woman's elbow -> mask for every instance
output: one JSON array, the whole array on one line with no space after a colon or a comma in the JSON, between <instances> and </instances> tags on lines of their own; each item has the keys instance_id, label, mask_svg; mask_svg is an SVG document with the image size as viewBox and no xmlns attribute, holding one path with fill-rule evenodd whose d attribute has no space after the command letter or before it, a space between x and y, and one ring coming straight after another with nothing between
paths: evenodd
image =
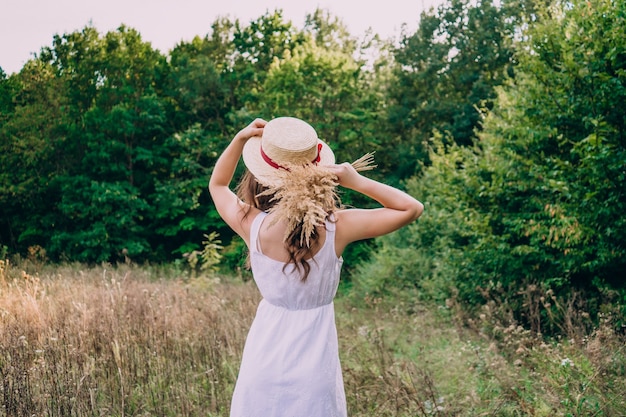
<instances>
[{"instance_id":1,"label":"woman's elbow","mask_svg":"<svg viewBox=\"0 0 626 417\"><path fill-rule=\"evenodd\" d=\"M414 200L414 204L412 206L411 212L412 216L411 221L414 221L418 219L422 214L424 210L424 206L420 201L416 200Z\"/></svg>"},{"instance_id":2,"label":"woman's elbow","mask_svg":"<svg viewBox=\"0 0 626 417\"><path fill-rule=\"evenodd\" d=\"M216 196L220 193L222 189L228 188L229 187L222 186L215 181L210 180L208 186L208 190L213 200L215 200Z\"/></svg>"},{"instance_id":3,"label":"woman's elbow","mask_svg":"<svg viewBox=\"0 0 626 417\"><path fill-rule=\"evenodd\" d=\"M215 193L217 191L221 188L224 187L228 188L228 183L224 184L224 181L220 180L217 176L212 175L209 179L208 185L208 189L211 194Z\"/></svg>"},{"instance_id":4,"label":"woman's elbow","mask_svg":"<svg viewBox=\"0 0 626 417\"><path fill-rule=\"evenodd\" d=\"M412 199L411 203L406 206L402 211L402 219L401 223L403 227L413 222L419 218L423 212L424 208L423 204L417 200Z\"/></svg>"}]
</instances>

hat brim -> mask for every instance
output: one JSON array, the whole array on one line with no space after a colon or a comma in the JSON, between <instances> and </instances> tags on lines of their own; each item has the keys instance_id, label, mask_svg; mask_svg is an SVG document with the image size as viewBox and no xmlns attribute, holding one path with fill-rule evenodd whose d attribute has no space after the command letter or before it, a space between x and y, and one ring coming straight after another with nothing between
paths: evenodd
<instances>
[{"instance_id":1,"label":"hat brim","mask_svg":"<svg viewBox=\"0 0 626 417\"><path fill-rule=\"evenodd\" d=\"M256 136L249 139L244 146L242 153L244 164L260 183L267 186L275 186L278 180L276 173L278 169L271 166L263 159L261 152L261 137ZM319 155L320 159L317 165L330 165L335 163L335 155L329 146L318 138L318 143L322 145Z\"/></svg>"}]
</instances>

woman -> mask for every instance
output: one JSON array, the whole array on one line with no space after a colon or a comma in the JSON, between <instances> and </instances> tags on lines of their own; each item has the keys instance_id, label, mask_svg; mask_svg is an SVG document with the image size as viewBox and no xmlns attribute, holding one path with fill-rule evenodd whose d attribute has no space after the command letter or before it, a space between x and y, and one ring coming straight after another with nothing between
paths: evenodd
<instances>
[{"instance_id":1,"label":"woman","mask_svg":"<svg viewBox=\"0 0 626 417\"><path fill-rule=\"evenodd\" d=\"M349 243L387 234L417 219L423 211L423 204L404 192L363 176L350 163L336 164L333 153L309 124L297 118L281 117L267 122L257 119L237 134L219 158L214 168L209 184L210 193L221 217L245 242L249 250L253 277L263 297L245 343L241 366L231 404L231 417L314 417L347 416L346 402L339 360L333 301L338 285L343 251ZM359 192L377 201L383 207L372 209L340 209L335 191L337 185ZM238 194L229 188L238 162L242 156L248 172L238 188Z\"/></svg>"}]
</instances>

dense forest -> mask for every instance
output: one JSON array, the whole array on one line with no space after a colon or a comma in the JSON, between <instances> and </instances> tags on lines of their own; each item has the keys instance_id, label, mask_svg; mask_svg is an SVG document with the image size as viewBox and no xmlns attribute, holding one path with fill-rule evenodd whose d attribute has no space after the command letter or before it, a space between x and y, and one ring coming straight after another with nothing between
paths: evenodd
<instances>
[{"instance_id":1,"label":"dense forest","mask_svg":"<svg viewBox=\"0 0 626 417\"><path fill-rule=\"evenodd\" d=\"M285 20L278 9L247 23L220 17L205 35L180 43L166 54L153 48L135 29L125 26L103 34L90 25L79 31L57 35L17 73L9 75L0 69L0 256L38 256L54 262L174 262L220 239L223 267L234 269L240 265L244 248L219 218L206 188L214 161L233 135L255 117L297 116L310 122L343 162L374 151L378 169L367 174L405 189L426 204L425 214L418 222L390 236L361 244L346 255L355 288L374 295L405 289L436 300L457 300L470 310L494 299L507 303L511 314L538 333L560 333L562 320L541 321L545 315L566 317L562 305L596 314L623 310L626 303L626 52L626 0L553 1L519 0L489 1L450 0L420 16L416 32L405 31L398 39L382 39L372 32L356 38L339 19L322 9L310 13L302 29ZM344 192L343 204L367 205L372 203ZM541 314L533 314L533 300L541 300Z\"/></svg>"}]
</instances>

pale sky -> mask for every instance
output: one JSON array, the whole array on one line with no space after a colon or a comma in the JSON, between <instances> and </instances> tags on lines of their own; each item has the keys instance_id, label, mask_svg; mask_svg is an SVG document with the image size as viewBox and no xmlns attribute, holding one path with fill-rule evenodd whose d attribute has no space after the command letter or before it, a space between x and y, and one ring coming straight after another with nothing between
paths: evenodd
<instances>
[{"instance_id":1,"label":"pale sky","mask_svg":"<svg viewBox=\"0 0 626 417\"><path fill-rule=\"evenodd\" d=\"M303 28L306 13L311 13L318 7L329 10L333 15L342 19L352 35L360 36L369 28L384 37L398 37L403 23L407 24L409 29L415 30L421 12L443 0L209 0L0 0L0 66L8 74L19 71L27 60L45 46L51 46L53 36L80 30L90 23L102 34L117 29L122 23L139 31L143 40L151 43L153 47L166 54L181 40L188 41L197 35L202 37L210 31L210 26L218 16L227 16L233 19L238 18L245 24L261 16L268 10L282 9L285 20L291 20L296 27Z\"/></svg>"}]
</instances>

